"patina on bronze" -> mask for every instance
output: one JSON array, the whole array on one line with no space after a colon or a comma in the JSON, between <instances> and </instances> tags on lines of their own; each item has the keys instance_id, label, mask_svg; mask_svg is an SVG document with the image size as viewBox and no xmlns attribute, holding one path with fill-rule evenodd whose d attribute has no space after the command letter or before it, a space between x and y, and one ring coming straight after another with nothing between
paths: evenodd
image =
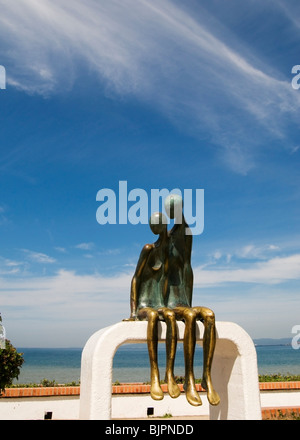
<instances>
[{"instance_id":1,"label":"patina on bronze","mask_svg":"<svg viewBox=\"0 0 300 440\"><path fill-rule=\"evenodd\" d=\"M176 195L169 195L165 202L165 208L168 216L176 221L171 231L167 232L167 222L165 216L159 212L152 215L149 222L153 233L160 236L155 243L145 245L141 253L131 285L131 314L129 320L148 320L147 340L150 363L151 381L151 397L156 400L162 400L163 394L160 383L157 359L158 329L158 320L164 320L167 326L166 343L166 380L170 396L174 398L180 396L180 390L174 379L174 365L177 342L177 335L176 320L184 321L185 325L184 341L185 375L185 382L184 387L188 402L192 405L197 406L203 404L196 388L193 368L196 339L196 321L201 320L204 325L203 348L203 370L202 387L206 389L209 402L213 405L218 405L220 401L219 395L213 388L211 377L211 368L215 346L216 337L215 328L215 317L213 311L205 307L192 307L193 281L193 273L191 265L192 235L183 215L182 204L182 198Z\"/></svg>"},{"instance_id":2,"label":"patina on bronze","mask_svg":"<svg viewBox=\"0 0 300 440\"><path fill-rule=\"evenodd\" d=\"M182 210L182 198L175 194L167 197L165 201L165 208L167 213L170 218L175 220L175 224L168 234L169 242L169 254L168 285L166 306L175 312L176 320L181 320L185 322L184 344L185 370L185 382L184 387L187 399L190 404L196 406L202 404L201 399L196 389L193 369L196 338L196 321L200 320L204 325L203 348L203 376L201 385L207 392L207 396L211 405L218 405L220 401L219 395L214 389L211 378L211 368L215 346L216 339L215 322L215 316L213 311L205 307L192 307L193 281L193 273L191 263L192 239L192 235L188 225L185 220Z\"/></svg>"},{"instance_id":3,"label":"patina on bronze","mask_svg":"<svg viewBox=\"0 0 300 440\"><path fill-rule=\"evenodd\" d=\"M131 284L131 294L130 298L131 308L131 314L129 320L148 320L147 335L147 340L150 363L151 389L151 397L156 400L162 400L164 395L160 385L160 378L157 359L158 329L158 320L164 320L167 326L166 347L166 381L168 385L168 391L171 397L176 399L180 394L180 390L174 378L174 365L177 342L177 336L175 312L165 307L167 290L168 276L168 246L167 219L162 213L156 213L151 216L149 223L153 233L160 236L154 244L146 244L142 249Z\"/></svg>"}]
</instances>

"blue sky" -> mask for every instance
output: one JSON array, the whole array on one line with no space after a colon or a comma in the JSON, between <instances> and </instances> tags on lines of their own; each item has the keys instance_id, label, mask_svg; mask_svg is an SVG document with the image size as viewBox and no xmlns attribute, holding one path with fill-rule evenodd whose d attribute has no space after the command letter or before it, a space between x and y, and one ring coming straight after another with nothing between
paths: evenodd
<instances>
[{"instance_id":1,"label":"blue sky","mask_svg":"<svg viewBox=\"0 0 300 440\"><path fill-rule=\"evenodd\" d=\"M218 321L233 321L240 325L253 337L289 337L293 326L299 324L300 254L299 123L300 91L292 87L292 67L300 63L300 7L297 1L246 1L88 0L17 0L13 2L1 2L0 31L0 64L6 69L6 90L0 90L0 238L0 309L8 338L18 347L82 347L93 332L129 316L130 283L142 246L156 239L147 225L98 225L96 193L103 188L111 188L118 194L119 181L127 181L128 189L141 188L150 194L151 189L204 189L204 232L194 237L192 261L195 279L193 304L213 308Z\"/></svg>"}]
</instances>

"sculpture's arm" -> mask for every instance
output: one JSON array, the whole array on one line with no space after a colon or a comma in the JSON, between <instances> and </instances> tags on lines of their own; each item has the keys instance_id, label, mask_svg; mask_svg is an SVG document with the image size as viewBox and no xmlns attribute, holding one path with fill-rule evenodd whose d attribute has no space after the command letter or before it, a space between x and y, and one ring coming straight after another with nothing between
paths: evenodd
<instances>
[{"instance_id":1,"label":"sculpture's arm","mask_svg":"<svg viewBox=\"0 0 300 440\"><path fill-rule=\"evenodd\" d=\"M164 251L164 278L163 291L163 295L165 306L168 302L168 281L169 265L168 246L168 244L166 244Z\"/></svg>"},{"instance_id":2,"label":"sculpture's arm","mask_svg":"<svg viewBox=\"0 0 300 440\"><path fill-rule=\"evenodd\" d=\"M193 284L193 273L191 265L192 242L192 235L185 235L185 259L184 272L184 276L186 288L186 294L190 307L192 306ZM188 226L187 223L186 226Z\"/></svg>"},{"instance_id":3,"label":"sculpture's arm","mask_svg":"<svg viewBox=\"0 0 300 440\"><path fill-rule=\"evenodd\" d=\"M150 252L152 250L153 246L154 245L148 244L146 245L145 245L140 255L135 272L135 273L132 279L131 285L130 302L131 312L130 319L134 321L137 317L138 296L139 292L139 287L142 274Z\"/></svg>"},{"instance_id":4,"label":"sculpture's arm","mask_svg":"<svg viewBox=\"0 0 300 440\"><path fill-rule=\"evenodd\" d=\"M184 272L185 286L186 296L190 307L192 307L193 286L193 272L191 266L188 264L186 264L184 268Z\"/></svg>"}]
</instances>

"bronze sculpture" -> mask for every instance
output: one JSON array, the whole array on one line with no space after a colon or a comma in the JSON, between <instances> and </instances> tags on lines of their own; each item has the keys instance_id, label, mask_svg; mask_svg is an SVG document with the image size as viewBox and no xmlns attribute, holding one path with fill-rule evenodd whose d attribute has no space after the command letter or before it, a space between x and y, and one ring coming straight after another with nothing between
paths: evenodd
<instances>
[{"instance_id":1,"label":"bronze sculpture","mask_svg":"<svg viewBox=\"0 0 300 440\"><path fill-rule=\"evenodd\" d=\"M214 390L211 378L211 368L215 346L216 337L215 332L215 317L213 311L205 307L192 307L193 279L193 273L191 265L192 235L186 222L182 210L182 197L175 195L169 195L165 202L165 208L167 213L170 218L175 220L175 224L169 233L169 259L168 282L167 307L175 311L176 320L181 320L185 322L184 344L185 370L185 381L184 388L186 392L186 396L189 403L195 406L202 404L200 397L196 389L193 368L193 364L196 339L196 320L202 321L204 325L203 348L203 377L201 385L207 392L207 396L210 404L217 405L220 401L218 393Z\"/></svg>"},{"instance_id":2,"label":"bronze sculpture","mask_svg":"<svg viewBox=\"0 0 300 440\"><path fill-rule=\"evenodd\" d=\"M180 396L180 390L174 378L174 365L177 341L175 313L165 307L167 290L168 252L167 221L164 215L160 213L156 213L151 216L149 223L153 233L160 236L154 244L146 244L142 249L131 284L131 294L130 298L131 308L131 314L129 320L148 320L147 335L147 340L150 363L151 389L151 397L156 400L161 400L164 395L160 385L159 371L157 360L158 328L158 320L164 320L167 325L166 350L167 354L166 365L166 380L170 396L174 398Z\"/></svg>"},{"instance_id":3,"label":"bronze sculpture","mask_svg":"<svg viewBox=\"0 0 300 440\"><path fill-rule=\"evenodd\" d=\"M196 320L202 321L204 325L203 348L203 372L202 387L206 389L209 402L213 405L218 405L220 401L219 395L213 388L211 377L211 367L215 346L216 337L215 332L215 317L213 311L205 307L192 307L193 279L193 273L191 265L192 235L183 215L182 197L172 194L166 198L165 205L166 212L170 218L175 220L175 224L168 234L166 217L161 213L156 213L151 216L149 223L154 234L159 234L159 238L155 243L145 245L141 253L131 285L131 314L129 320L148 320L147 337L151 376L151 397L156 400L163 399L163 394L160 384L157 360L158 328L157 328L159 320L164 320L167 326L166 343L166 379L170 396L174 398L180 396L180 390L174 379L174 368L177 340L176 320L184 321L185 325L184 342L183 340L185 364L185 382L184 387L188 402L192 405L197 406L202 404L201 399L196 389L193 369L196 340Z\"/></svg>"}]
</instances>

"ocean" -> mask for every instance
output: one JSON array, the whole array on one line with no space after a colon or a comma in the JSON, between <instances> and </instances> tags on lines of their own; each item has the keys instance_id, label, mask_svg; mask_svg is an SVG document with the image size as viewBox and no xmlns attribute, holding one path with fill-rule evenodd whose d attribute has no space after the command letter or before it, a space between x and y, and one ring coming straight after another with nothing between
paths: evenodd
<instances>
[{"instance_id":1,"label":"ocean","mask_svg":"<svg viewBox=\"0 0 300 440\"><path fill-rule=\"evenodd\" d=\"M18 379L13 382L17 384L39 383L44 379L61 384L80 381L80 371L82 348L17 348L18 352L22 352L25 360ZM149 381L150 373L148 353L146 344L125 344L118 349L115 355L113 365L113 382L145 382ZM300 350L293 349L290 344L285 345L256 345L259 374L283 374L300 375ZM175 375L180 376L184 376L184 360L182 343L178 343L175 366ZM203 352L201 347L197 344L194 363L195 378L201 378L203 362L202 361ZM158 357L161 379L164 379L165 359L165 344L159 344Z\"/></svg>"}]
</instances>

